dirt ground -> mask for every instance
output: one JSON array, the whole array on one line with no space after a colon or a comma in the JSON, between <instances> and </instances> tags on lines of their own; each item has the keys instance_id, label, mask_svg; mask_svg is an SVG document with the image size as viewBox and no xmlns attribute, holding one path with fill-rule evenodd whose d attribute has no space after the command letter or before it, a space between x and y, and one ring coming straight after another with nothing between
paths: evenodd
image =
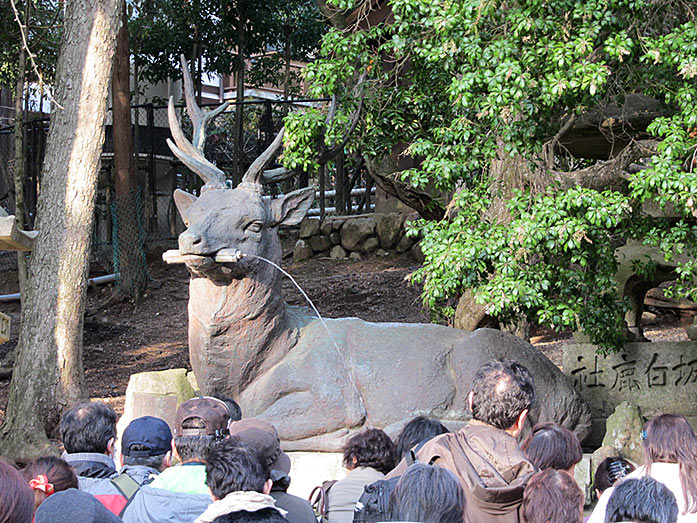
<instances>
[{"instance_id":1,"label":"dirt ground","mask_svg":"<svg viewBox=\"0 0 697 523\"><path fill-rule=\"evenodd\" d=\"M86 380L90 397L106 400L118 411L122 410L129 377L132 373L190 366L188 360L187 333L188 274L182 265L167 266L156 260L149 266L153 281L141 304L120 303L99 309L112 293L111 284L88 290L88 310L92 313L86 316L84 334L84 359ZM380 258L369 256L360 261L346 261L317 258L298 264L284 263L285 268L291 273L313 301L322 315L328 317L354 316L372 321L427 322L430 317L421 307L420 288L407 282L408 276L418 267L409 254ZM563 344L570 341L569 334L558 334L538 329L532 341L559 366ZM649 339L687 339L675 316L659 314L660 324L647 330ZM19 303L0 303L0 310L12 316L12 340L0 346L0 358L15 346L19 320ZM287 278L283 291L287 302L294 305L304 305L304 299ZM17 292L16 274L3 273L0 283L0 293ZM0 421L4 416L10 379L2 379L0 383Z\"/></svg>"}]
</instances>

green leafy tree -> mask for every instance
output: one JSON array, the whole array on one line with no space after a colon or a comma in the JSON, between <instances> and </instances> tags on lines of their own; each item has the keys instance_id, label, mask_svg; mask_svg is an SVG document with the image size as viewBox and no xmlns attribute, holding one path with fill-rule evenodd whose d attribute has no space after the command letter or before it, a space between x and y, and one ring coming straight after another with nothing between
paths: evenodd
<instances>
[{"instance_id":1,"label":"green leafy tree","mask_svg":"<svg viewBox=\"0 0 697 523\"><path fill-rule=\"evenodd\" d=\"M343 102L339 117L328 121L319 110L289 117L284 158L287 166L317 166L317 150L350 125L347 117L362 100L361 121L346 148L362 150L376 183L418 210L423 218L413 229L421 235L426 262L414 278L424 284L424 303L448 316L453 314L452 300L464 293L503 323L524 319L562 329L582 329L603 349L617 348L622 342L626 302L618 293L613 277L617 267L615 248L633 241L660 248L667 258L697 251L695 195L697 140L697 20L694 3L681 0L537 0L517 2L490 0L392 0L388 2L332 2L338 27L325 36L320 56L307 73L315 95L337 95ZM694 298L697 262L680 263L674 293ZM371 24L371 9L390 9L389 23ZM637 263L637 271L650 274L651 263ZM411 169L398 168L398 160L410 159Z\"/></svg>"}]
</instances>

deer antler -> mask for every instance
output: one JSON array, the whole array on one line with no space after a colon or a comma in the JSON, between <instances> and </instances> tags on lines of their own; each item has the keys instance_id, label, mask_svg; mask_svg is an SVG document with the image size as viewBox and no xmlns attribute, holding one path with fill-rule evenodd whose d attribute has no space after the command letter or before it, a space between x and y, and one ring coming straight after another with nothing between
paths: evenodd
<instances>
[{"instance_id":1,"label":"deer antler","mask_svg":"<svg viewBox=\"0 0 697 523\"><path fill-rule=\"evenodd\" d=\"M261 186L265 168L272 159L275 153L282 143L285 128L282 128L276 136L274 140L267 148L251 165L245 174L242 180L242 183L252 186Z\"/></svg>"},{"instance_id":2,"label":"deer antler","mask_svg":"<svg viewBox=\"0 0 697 523\"><path fill-rule=\"evenodd\" d=\"M186 60L182 54L181 58L184 81L184 89L187 111L194 127L193 140L189 142L182 131L174 110L173 97L170 97L168 107L168 116L171 133L176 145L171 140L167 139L167 144L175 155L190 169L201 177L208 187L225 187L225 173L206 159L203 153L203 148L205 141L205 127L209 121L221 113L228 107L229 103L225 103L213 110L203 110L195 103L193 85Z\"/></svg>"}]
</instances>

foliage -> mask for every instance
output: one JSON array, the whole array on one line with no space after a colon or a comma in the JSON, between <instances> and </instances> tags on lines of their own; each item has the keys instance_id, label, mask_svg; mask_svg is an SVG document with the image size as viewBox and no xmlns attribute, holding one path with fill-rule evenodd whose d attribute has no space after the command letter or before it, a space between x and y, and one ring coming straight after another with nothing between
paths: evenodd
<instances>
[{"instance_id":1,"label":"foliage","mask_svg":"<svg viewBox=\"0 0 697 523\"><path fill-rule=\"evenodd\" d=\"M133 5L129 26L132 51L142 77L151 82L164 81L181 76L179 57L182 53L189 59L201 57L203 71L220 74L231 74L236 67L239 30L243 32L245 57L260 56L252 65L252 74L256 65L260 69L253 77L257 84L264 83L262 75L269 72L269 59L266 55L267 51L284 49L285 44L292 47L291 59L305 60L316 49L325 27L313 2L306 0L255 2L251 0L238 0L234 2L217 2L210 0L141 0Z\"/></svg>"},{"instance_id":2,"label":"foliage","mask_svg":"<svg viewBox=\"0 0 697 523\"><path fill-rule=\"evenodd\" d=\"M30 28L27 35L28 44L44 83L50 84L54 78L56 62L62 29L62 18L63 12L60 1L55 0L33 0L30 21ZM0 8L0 85L15 85L17 76L18 58L21 40L20 31L11 4L7 0ZM27 79L31 82L39 81L28 60ZM24 16L25 2L18 0L15 3L22 21Z\"/></svg>"},{"instance_id":3,"label":"foliage","mask_svg":"<svg viewBox=\"0 0 697 523\"><path fill-rule=\"evenodd\" d=\"M315 95L338 94L344 102L355 103L356 90L345 89L362 79L367 87L361 124L349 146L360 147L369 158L389 155L397 144L408 144L407 154L419 161L418 166L400 174L412 187L434 189L440 194L459 190L453 203L461 210L454 219L418 223L426 262L415 278L424 284L424 302L434 308L469 289L500 320L524 316L558 329L581 327L603 350L619 347L626 305L611 281L616 267L615 248L632 240L661 248L668 258L683 252L697 252L695 195L697 140L697 20L694 3L683 0L531 0L524 2L503 2L496 0L390 0L394 23L330 32L323 41L320 57L307 71ZM641 93L664 101L664 115L653 121L646 131L634 130L634 137L660 139L657 154L644 160L648 168L632 176L619 168L605 188L596 186L606 163L570 162L558 143L560 129L594 108L613 102L621 107L630 93ZM310 145L324 121L312 112L288 122L286 162L312 163ZM697 297L692 283L697 271L695 263L680 264L676 294ZM506 185L506 163L525 165L523 179ZM655 218L647 210L653 203L676 218ZM590 165L585 171L562 172L566 163ZM495 202L507 201L506 212L491 212ZM564 182L580 175L584 189ZM346 9L352 2L336 1L334 5ZM504 165L503 174L493 167Z\"/></svg>"}]
</instances>

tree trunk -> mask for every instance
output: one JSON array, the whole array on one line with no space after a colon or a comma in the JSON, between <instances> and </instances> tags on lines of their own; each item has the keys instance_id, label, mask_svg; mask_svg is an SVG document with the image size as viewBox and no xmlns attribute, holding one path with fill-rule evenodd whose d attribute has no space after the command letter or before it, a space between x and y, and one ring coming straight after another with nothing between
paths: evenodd
<instances>
[{"instance_id":1,"label":"tree trunk","mask_svg":"<svg viewBox=\"0 0 697 523\"><path fill-rule=\"evenodd\" d=\"M239 20L237 50L236 102L240 102L244 101L244 94L245 88L244 84L245 78L245 23L246 17L243 8L239 7ZM236 174L236 184L240 182L244 173L244 115L243 104L237 103L236 107L235 126L235 134L237 159Z\"/></svg>"},{"instance_id":2,"label":"tree trunk","mask_svg":"<svg viewBox=\"0 0 697 523\"><path fill-rule=\"evenodd\" d=\"M291 39L292 29L287 23L284 27L284 33L285 39L284 44L284 59L285 63L284 78L284 100L288 100L290 96L291 67ZM283 107L288 107L288 105Z\"/></svg>"},{"instance_id":3,"label":"tree trunk","mask_svg":"<svg viewBox=\"0 0 697 523\"><path fill-rule=\"evenodd\" d=\"M505 152L504 144L499 142L498 156L489 167L490 189L492 197L492 203L483 218L494 223L508 223L512 219L505 203L512 197L514 189L528 189L534 194L543 191L550 181L543 171L531 169L529 163L520 156L511 156ZM454 319L454 326L466 330L474 330L481 327L497 327L504 331L529 341L531 324L522 316L509 323L502 324L496 319L486 314L486 306L477 303L474 296L470 291L466 291L459 299ZM458 211L449 206L449 213Z\"/></svg>"},{"instance_id":4,"label":"tree trunk","mask_svg":"<svg viewBox=\"0 0 697 523\"><path fill-rule=\"evenodd\" d=\"M26 53L23 45L21 45L18 60L18 73L16 86L15 109L14 140L15 149L14 174L15 202L15 221L19 229L24 229L25 225L24 214L25 210L24 195L24 164L25 160L24 149L24 134L23 130L24 116L22 105L24 91L26 71ZM26 253L19 251L17 255L20 298L22 305L25 298L27 274L27 264ZM24 21L24 27L20 29L26 34L30 19L31 2L27 1L25 6Z\"/></svg>"},{"instance_id":5,"label":"tree trunk","mask_svg":"<svg viewBox=\"0 0 697 523\"><path fill-rule=\"evenodd\" d=\"M113 132L114 148L115 212L118 283L118 291L121 296L132 298L138 303L142 297L146 284L146 270L144 253L140 244L140 213L133 155L134 148L130 107L130 59L126 8L123 2L122 13L122 24L118 34L112 79Z\"/></svg>"},{"instance_id":6,"label":"tree trunk","mask_svg":"<svg viewBox=\"0 0 697 523\"><path fill-rule=\"evenodd\" d=\"M32 257L18 343L18 353L14 368L5 420L0 430L0 454L19 460L55 451L50 445L46 435L54 433L62 411L86 396L82 358L83 323L90 242L93 224L96 187L104 130L107 90L119 24L122 0L74 0L66 3L63 39L57 65L55 99L63 108L55 107L52 115L37 210L38 235Z\"/></svg>"}]
</instances>

